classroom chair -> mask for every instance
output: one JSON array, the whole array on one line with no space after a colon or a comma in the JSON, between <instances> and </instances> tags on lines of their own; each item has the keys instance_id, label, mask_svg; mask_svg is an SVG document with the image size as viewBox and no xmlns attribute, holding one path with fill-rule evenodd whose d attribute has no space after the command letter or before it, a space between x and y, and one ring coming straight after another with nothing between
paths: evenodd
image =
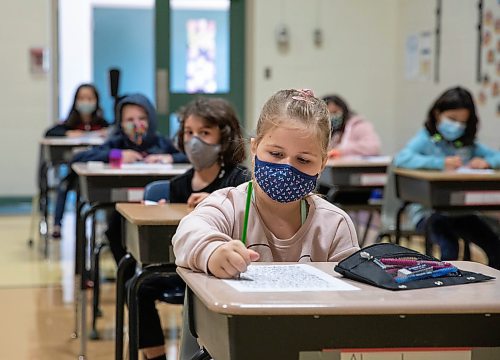
<instances>
[{"instance_id":1,"label":"classroom chair","mask_svg":"<svg viewBox=\"0 0 500 360\"><path fill-rule=\"evenodd\" d=\"M155 264L143 266L130 281L128 285L129 321L129 336L130 358L136 358L138 351L138 301L137 297L141 290L141 287L151 285L151 289L162 289L158 293L158 300L171 304L182 304L184 300L185 284L176 272L176 268L175 264ZM117 312L116 317L117 321L116 338L116 359L123 359L123 325L124 321L123 317L124 297L121 295L123 290L118 297L118 287L124 287L123 281L117 281ZM167 180L157 180L145 186L143 199L157 202L162 199L168 200L170 191L170 182ZM122 274L126 271L124 267L135 266L135 261L130 260L130 255L126 255L127 259L123 259L120 263L119 270L119 278L122 278ZM121 266L123 261L125 265Z\"/></svg>"}]
</instances>

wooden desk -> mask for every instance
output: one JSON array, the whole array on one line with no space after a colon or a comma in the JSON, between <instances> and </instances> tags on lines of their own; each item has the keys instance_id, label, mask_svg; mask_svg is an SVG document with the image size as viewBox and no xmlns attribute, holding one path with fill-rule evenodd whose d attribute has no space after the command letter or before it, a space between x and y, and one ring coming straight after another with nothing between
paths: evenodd
<instances>
[{"instance_id":1,"label":"wooden desk","mask_svg":"<svg viewBox=\"0 0 500 360\"><path fill-rule=\"evenodd\" d=\"M80 355L85 356L86 350L86 298L85 293L87 286L88 274L86 252L88 245L85 227L86 219L94 215L98 209L107 208L114 208L117 202L142 201L144 187L149 183L156 180L165 180L184 173L191 168L191 164L174 164L170 165L154 164L144 164L124 165L120 168L113 168L106 164L99 166L89 166L89 163L73 163L72 168L79 177L79 188L77 196L76 248L75 255L75 273L80 276L80 288L79 299L75 302L75 306L80 308L80 335ZM90 242L91 249L94 242L94 234L92 234ZM85 204L91 206L82 212ZM94 289L98 285L94 283ZM94 311L94 320L96 315Z\"/></svg>"},{"instance_id":2,"label":"wooden desk","mask_svg":"<svg viewBox=\"0 0 500 360\"><path fill-rule=\"evenodd\" d=\"M492 210L500 210L500 170L492 173L468 173L422 170L415 170L396 168L394 170L397 196L404 202L396 214L395 242L399 243L401 231L401 217L407 205L411 203L417 203L435 211ZM426 235L426 254L432 254L432 244ZM467 245L465 258L470 257Z\"/></svg>"},{"instance_id":3,"label":"wooden desk","mask_svg":"<svg viewBox=\"0 0 500 360\"><path fill-rule=\"evenodd\" d=\"M342 187L344 190L360 188L366 189L373 188L379 188L384 186L387 180L386 171L388 166L391 162L391 158L387 156L378 156L374 157L347 157L336 159L332 159L328 160L326 167L320 175L319 181L320 185Z\"/></svg>"},{"instance_id":4,"label":"wooden desk","mask_svg":"<svg viewBox=\"0 0 500 360\"><path fill-rule=\"evenodd\" d=\"M100 202L101 203L109 202L114 203L121 202L138 201L142 200L143 190L144 186L153 181L158 180L166 180L182 174L193 167L189 164L141 164L125 165L120 168L112 168L108 164L104 164L101 168L89 166L88 163L74 163L71 168L79 175L80 191L84 201L90 203Z\"/></svg>"},{"instance_id":5,"label":"wooden desk","mask_svg":"<svg viewBox=\"0 0 500 360\"><path fill-rule=\"evenodd\" d=\"M70 161L76 152L86 150L95 146L102 145L105 141L104 137L92 136L84 136L82 137L48 137L40 140L44 160L54 165L57 164L66 163Z\"/></svg>"},{"instance_id":6,"label":"wooden desk","mask_svg":"<svg viewBox=\"0 0 500 360\"><path fill-rule=\"evenodd\" d=\"M328 160L326 167L320 175L318 182L320 192L326 195L327 200L332 202L347 211L354 211L365 210L370 212L364 233L359 239L362 247L365 242L374 212L380 211L382 199L375 199L365 200L370 196L370 192L376 189L383 189L387 180L387 176L386 171L391 162L390 156L375 156L373 157L343 157ZM343 202L339 197L345 194L353 195L349 201ZM358 199L354 203L353 199Z\"/></svg>"},{"instance_id":7,"label":"wooden desk","mask_svg":"<svg viewBox=\"0 0 500 360\"><path fill-rule=\"evenodd\" d=\"M73 138L63 137L48 137L40 140L40 164L38 177L40 177L39 184L39 207L42 213L42 217L39 229L44 238L45 245L44 250L45 255L48 256L48 222L47 224L48 213L49 191L56 189L50 186L48 180L48 173L50 168L54 168L58 166L69 162L77 151L86 150L93 146L100 145L104 142L104 138L92 136L92 137L87 136L85 137L77 137ZM33 243L30 239L30 245Z\"/></svg>"},{"instance_id":8,"label":"wooden desk","mask_svg":"<svg viewBox=\"0 0 500 360\"><path fill-rule=\"evenodd\" d=\"M362 291L242 293L237 291L217 278L183 268L176 269L188 286L190 325L201 343L215 360L298 359L300 351L320 351L324 349L343 349L419 347L500 347L500 272L481 264L468 262L454 262L462 269L494 276L498 279L487 282L438 288L393 292L345 279ZM341 276L333 271L334 263L310 263L315 267L336 277Z\"/></svg>"},{"instance_id":9,"label":"wooden desk","mask_svg":"<svg viewBox=\"0 0 500 360\"><path fill-rule=\"evenodd\" d=\"M419 203L427 207L437 210L454 210L462 208L472 208L476 210L492 210L500 208L500 171L496 171L492 173L464 173L440 171L418 170L413 170L397 168L394 171L396 178L396 187L398 196L401 200L410 202Z\"/></svg>"},{"instance_id":10,"label":"wooden desk","mask_svg":"<svg viewBox=\"0 0 500 360\"><path fill-rule=\"evenodd\" d=\"M140 264L174 263L175 261L171 247L171 239L181 219L193 210L185 204L146 205L134 203L117 203L116 210L126 219L125 226L125 245L128 251Z\"/></svg>"},{"instance_id":11,"label":"wooden desk","mask_svg":"<svg viewBox=\"0 0 500 360\"><path fill-rule=\"evenodd\" d=\"M128 252L133 258L128 255L120 262L117 273L116 292L115 359L123 359L123 336L125 293L125 280L124 276L135 264L135 260L141 264L155 264L151 266L147 266L136 272L130 283L129 300L129 356L131 360L138 359L138 336L137 293L142 283L153 277L170 276L175 273L175 260L172 248L171 240L181 219L193 210L185 204L148 205L128 203L118 203L115 208L125 219L125 245Z\"/></svg>"}]
</instances>

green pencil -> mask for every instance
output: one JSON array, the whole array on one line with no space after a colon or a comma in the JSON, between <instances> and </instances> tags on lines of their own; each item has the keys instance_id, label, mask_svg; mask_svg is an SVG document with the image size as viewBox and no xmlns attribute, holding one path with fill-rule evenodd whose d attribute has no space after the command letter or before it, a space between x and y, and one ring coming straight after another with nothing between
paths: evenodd
<instances>
[{"instance_id":1,"label":"green pencil","mask_svg":"<svg viewBox=\"0 0 500 360\"><path fill-rule=\"evenodd\" d=\"M243 227L241 239L242 243L246 246L247 228L248 224L248 220L250 207L252 191L253 184L251 180L248 185L247 192L246 205L245 210Z\"/></svg>"}]
</instances>

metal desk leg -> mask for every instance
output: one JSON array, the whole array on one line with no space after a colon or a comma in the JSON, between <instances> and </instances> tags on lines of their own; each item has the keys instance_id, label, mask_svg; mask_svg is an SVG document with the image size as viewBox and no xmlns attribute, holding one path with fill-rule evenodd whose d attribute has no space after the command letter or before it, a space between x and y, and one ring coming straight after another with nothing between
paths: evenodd
<instances>
[{"instance_id":1,"label":"metal desk leg","mask_svg":"<svg viewBox=\"0 0 500 360\"><path fill-rule=\"evenodd\" d=\"M123 338L124 316L124 310L126 294L125 283L126 280L124 276L128 272L130 268L135 266L136 262L131 255L127 253L120 261L118 266L116 284L116 296L115 341L115 360L123 360Z\"/></svg>"},{"instance_id":2,"label":"metal desk leg","mask_svg":"<svg viewBox=\"0 0 500 360\"><path fill-rule=\"evenodd\" d=\"M80 292L79 296L80 300L81 315L80 322L80 358L84 358L86 354L87 333L86 326L87 326L86 319L86 310L87 302L86 293L88 276L87 263L87 240L85 226L87 218L94 215L97 210L108 205L110 204L101 204L97 203L90 206L81 216L80 231L78 232L80 239L79 238L80 248L79 247L80 255Z\"/></svg>"},{"instance_id":3,"label":"metal desk leg","mask_svg":"<svg viewBox=\"0 0 500 360\"><path fill-rule=\"evenodd\" d=\"M139 328L139 319L138 308L139 304L138 299L138 292L141 286L147 279L164 277L177 276L175 264L166 264L162 265L146 266L134 275L130 282L129 293L128 300L129 298L129 360L138 360L139 347L138 343L139 337L138 338Z\"/></svg>"},{"instance_id":4,"label":"metal desk leg","mask_svg":"<svg viewBox=\"0 0 500 360\"><path fill-rule=\"evenodd\" d=\"M79 333L77 332L80 327L79 320L79 309L80 301L78 284L82 283L81 275L81 265L80 263L82 258L81 251L82 245L81 243L84 235L82 236L81 214L85 204L79 200L79 193L77 193L76 216L76 224L75 243L76 241L75 250L75 274L74 299L75 319L74 323L75 325L74 330L71 336L73 338L77 338Z\"/></svg>"},{"instance_id":5,"label":"metal desk leg","mask_svg":"<svg viewBox=\"0 0 500 360\"><path fill-rule=\"evenodd\" d=\"M370 229L373 217L373 211L369 211L369 216L365 226L365 230L362 237L360 244L360 247L364 247L368 233Z\"/></svg>"},{"instance_id":6,"label":"metal desk leg","mask_svg":"<svg viewBox=\"0 0 500 360\"><path fill-rule=\"evenodd\" d=\"M401 233L401 218L403 213L405 209L408 205L409 204L408 202L404 202L398 210L396 216L396 220L395 239L395 243L399 245L400 241Z\"/></svg>"}]
</instances>

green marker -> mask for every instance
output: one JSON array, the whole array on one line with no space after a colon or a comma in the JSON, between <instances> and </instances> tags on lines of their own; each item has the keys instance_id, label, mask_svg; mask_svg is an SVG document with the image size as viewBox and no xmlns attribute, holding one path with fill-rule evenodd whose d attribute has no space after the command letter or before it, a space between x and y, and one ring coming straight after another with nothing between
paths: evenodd
<instances>
[{"instance_id":1,"label":"green marker","mask_svg":"<svg viewBox=\"0 0 500 360\"><path fill-rule=\"evenodd\" d=\"M242 243L246 246L246 242L247 230L249 213L251 200L253 184L251 180L248 185L247 192L246 205L245 210L243 227L241 239Z\"/></svg>"}]
</instances>

